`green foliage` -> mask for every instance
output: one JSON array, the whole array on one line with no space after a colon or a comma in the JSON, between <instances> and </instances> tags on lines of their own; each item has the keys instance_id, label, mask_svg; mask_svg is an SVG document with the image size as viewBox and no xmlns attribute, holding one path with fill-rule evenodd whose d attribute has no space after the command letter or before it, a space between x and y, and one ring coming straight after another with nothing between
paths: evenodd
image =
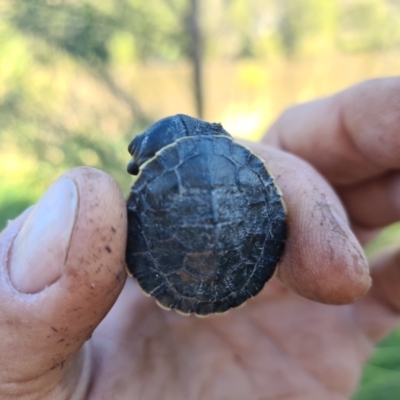
<instances>
[{"instance_id":1,"label":"green foliage","mask_svg":"<svg viewBox=\"0 0 400 400\"><path fill-rule=\"evenodd\" d=\"M400 397L400 381L399 377L400 371L400 329L398 329L379 344L376 348L371 358L368 362L364 370L363 377L358 392L353 396L353 400L393 400Z\"/></svg>"},{"instance_id":2,"label":"green foliage","mask_svg":"<svg viewBox=\"0 0 400 400\"><path fill-rule=\"evenodd\" d=\"M241 0L212 0L205 0L204 9L212 7L212 14L206 15L206 21L209 55L217 54L235 58L240 57L270 57L282 54L290 58L316 55L336 50L351 52L385 50L398 47L400 40L400 3L396 0L254 0L246 2Z\"/></svg>"},{"instance_id":3,"label":"green foliage","mask_svg":"<svg viewBox=\"0 0 400 400\"><path fill-rule=\"evenodd\" d=\"M113 29L113 21L109 16L105 15L97 10L89 4L73 3L50 3L44 0L39 0L34 2L28 1L17 1L14 6L11 21L19 30L29 35L33 35L43 38L56 47L61 48L75 57L80 57L92 64L101 63L107 61L108 55L105 44L110 36Z\"/></svg>"},{"instance_id":4,"label":"green foliage","mask_svg":"<svg viewBox=\"0 0 400 400\"><path fill-rule=\"evenodd\" d=\"M336 31L338 8L338 4L336 0L285 0L281 1L283 14L279 26L279 30L285 52L289 56L297 55L308 51L310 47L316 46L316 51L322 51L324 47L332 47Z\"/></svg>"},{"instance_id":5,"label":"green foliage","mask_svg":"<svg viewBox=\"0 0 400 400\"><path fill-rule=\"evenodd\" d=\"M338 37L338 41L339 45L343 50L352 52L361 51L370 51L383 50L397 47L400 42L399 9L399 4L397 2L376 0L351 1L342 9L340 21L341 25L340 33Z\"/></svg>"},{"instance_id":6,"label":"green foliage","mask_svg":"<svg viewBox=\"0 0 400 400\"><path fill-rule=\"evenodd\" d=\"M400 327L379 343L369 360L364 369L362 378L358 389L352 399L355 400L391 400L400 398L400 382L399 378L400 370ZM398 245L400 237L400 224L396 223L384 230L366 249L369 257L372 257L383 249L391 246Z\"/></svg>"},{"instance_id":7,"label":"green foliage","mask_svg":"<svg viewBox=\"0 0 400 400\"><path fill-rule=\"evenodd\" d=\"M35 199L30 197L28 193L17 189L8 193L4 193L4 187L0 192L0 232L6 225L8 220L14 219L24 211L24 210L35 202Z\"/></svg>"},{"instance_id":8,"label":"green foliage","mask_svg":"<svg viewBox=\"0 0 400 400\"><path fill-rule=\"evenodd\" d=\"M116 0L110 3L111 7L105 10L99 2L85 1L71 2L39 0L34 2L27 0L20 0L15 3L10 20L19 30L29 35L34 35L45 40L57 48L62 49L75 58L80 58L92 66L107 64L110 60L110 47L115 41L115 35L124 33L126 38L130 36L130 42L134 38L135 54L139 60L154 58L168 59L180 56L188 51L182 20L186 7L186 1L172 0L165 2L161 2L154 0Z\"/></svg>"}]
</instances>

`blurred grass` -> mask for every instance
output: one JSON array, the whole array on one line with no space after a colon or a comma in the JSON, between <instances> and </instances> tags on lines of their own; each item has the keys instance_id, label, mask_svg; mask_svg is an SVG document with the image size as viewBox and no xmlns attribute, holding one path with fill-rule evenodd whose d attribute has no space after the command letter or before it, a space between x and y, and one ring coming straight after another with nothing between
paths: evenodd
<instances>
[{"instance_id":1,"label":"blurred grass","mask_svg":"<svg viewBox=\"0 0 400 400\"><path fill-rule=\"evenodd\" d=\"M400 326L377 345L374 350L372 355L365 366L358 389L351 400L395 400L400 399ZM382 231L366 248L366 253L370 259L384 249L394 246L399 246L400 240L400 223L395 223Z\"/></svg>"},{"instance_id":2,"label":"blurred grass","mask_svg":"<svg viewBox=\"0 0 400 400\"><path fill-rule=\"evenodd\" d=\"M7 197L0 192L0 198L4 199L0 203L0 217L1 231L6 225L8 220L12 220L20 214L27 208L34 203L35 199L30 198L21 193L18 191L13 195L11 192L7 193Z\"/></svg>"},{"instance_id":3,"label":"blurred grass","mask_svg":"<svg viewBox=\"0 0 400 400\"><path fill-rule=\"evenodd\" d=\"M399 328L377 345L372 356L364 368L363 375L358 390L352 399L355 400L396 400L400 398L400 330Z\"/></svg>"},{"instance_id":4,"label":"blurred grass","mask_svg":"<svg viewBox=\"0 0 400 400\"><path fill-rule=\"evenodd\" d=\"M388 227L383 230L372 242L368 244L365 250L368 257L371 258L382 250L394 246L399 246L400 242L400 223L394 223Z\"/></svg>"}]
</instances>

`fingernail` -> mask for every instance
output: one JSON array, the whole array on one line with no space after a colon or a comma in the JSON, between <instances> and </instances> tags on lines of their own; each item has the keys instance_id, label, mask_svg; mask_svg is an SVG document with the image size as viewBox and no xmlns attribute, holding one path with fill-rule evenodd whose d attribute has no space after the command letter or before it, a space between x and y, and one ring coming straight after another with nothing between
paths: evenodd
<instances>
[{"instance_id":1,"label":"fingernail","mask_svg":"<svg viewBox=\"0 0 400 400\"><path fill-rule=\"evenodd\" d=\"M10 262L10 274L11 282L17 290L26 293L35 293L39 292L59 279L63 272L64 265L67 257L72 232L75 222L78 205L78 192L75 184L71 179L61 178L54 183L47 191L39 202L34 208L15 239L12 248Z\"/></svg>"}]
</instances>

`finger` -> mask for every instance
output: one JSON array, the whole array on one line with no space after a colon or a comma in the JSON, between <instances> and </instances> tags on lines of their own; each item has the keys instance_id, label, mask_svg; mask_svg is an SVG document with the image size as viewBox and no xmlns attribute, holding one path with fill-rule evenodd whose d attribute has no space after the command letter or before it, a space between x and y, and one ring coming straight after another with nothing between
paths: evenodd
<instances>
[{"instance_id":1,"label":"finger","mask_svg":"<svg viewBox=\"0 0 400 400\"><path fill-rule=\"evenodd\" d=\"M379 341L393 330L400 322L400 249L396 248L392 248L377 256L371 263L371 274L373 282L371 289L365 297L356 304L357 315L357 319L368 337L375 342Z\"/></svg>"},{"instance_id":2,"label":"finger","mask_svg":"<svg viewBox=\"0 0 400 400\"><path fill-rule=\"evenodd\" d=\"M336 188L350 216L353 223L361 227L373 229L385 226L400 220L400 173L391 172L382 177L371 180L345 188Z\"/></svg>"},{"instance_id":3,"label":"finger","mask_svg":"<svg viewBox=\"0 0 400 400\"><path fill-rule=\"evenodd\" d=\"M79 168L68 172L53 184L25 220L18 219L7 227L0 237L0 335L2 339L0 346L0 398L35 393L39 399L50 392L54 398L69 397L68 388L76 389L77 382L82 376L82 354L74 356L112 306L121 290L126 277L124 263L126 236L126 216L124 199L115 181L102 172L87 168ZM55 385L63 379L74 379L71 385Z\"/></svg>"},{"instance_id":4,"label":"finger","mask_svg":"<svg viewBox=\"0 0 400 400\"><path fill-rule=\"evenodd\" d=\"M279 266L277 276L284 284L300 295L315 301L332 304L341 304L350 303L363 296L368 289L370 284L368 265L362 249L353 234L348 225L345 212L339 200L331 188L326 182L309 164L290 154L263 145L247 144L265 160L268 167L276 178L278 184L282 191L287 210L288 235L283 258Z\"/></svg>"},{"instance_id":5,"label":"finger","mask_svg":"<svg viewBox=\"0 0 400 400\"><path fill-rule=\"evenodd\" d=\"M400 168L400 109L398 105L400 101L400 78L386 78L365 82L330 97L294 107L286 111L271 128L269 132L264 139L265 143L272 144L297 155L306 160L314 166L331 182L335 185L345 185L378 176L387 170Z\"/></svg>"}]
</instances>

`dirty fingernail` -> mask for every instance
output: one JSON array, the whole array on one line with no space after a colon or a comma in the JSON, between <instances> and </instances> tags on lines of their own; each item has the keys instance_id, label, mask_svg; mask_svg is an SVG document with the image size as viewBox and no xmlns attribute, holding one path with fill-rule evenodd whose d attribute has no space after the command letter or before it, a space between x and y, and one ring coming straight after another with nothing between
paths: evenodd
<instances>
[{"instance_id":1,"label":"dirty fingernail","mask_svg":"<svg viewBox=\"0 0 400 400\"><path fill-rule=\"evenodd\" d=\"M70 240L76 217L78 205L78 192L75 184L71 179L61 178L54 183L47 191L39 202L34 208L15 239L12 248L9 266L11 282L17 290L26 293L36 293L58 280L62 274L69 248Z\"/></svg>"}]
</instances>

